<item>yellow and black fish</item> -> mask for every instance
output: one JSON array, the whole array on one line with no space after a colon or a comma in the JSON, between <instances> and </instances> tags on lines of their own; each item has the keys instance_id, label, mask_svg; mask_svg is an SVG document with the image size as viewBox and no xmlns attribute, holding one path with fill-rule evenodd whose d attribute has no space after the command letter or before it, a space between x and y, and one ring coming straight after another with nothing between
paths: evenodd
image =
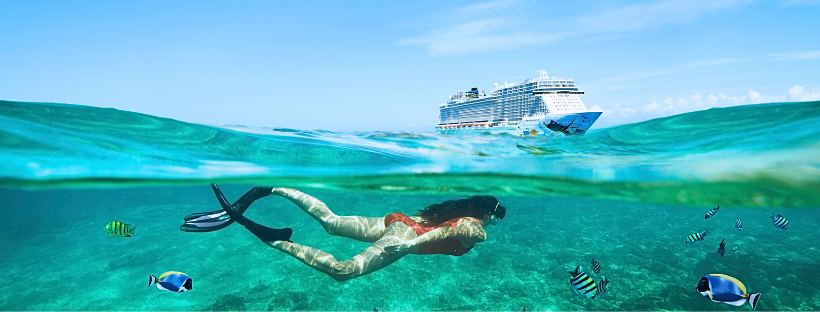
<instances>
[{"instance_id":1,"label":"yellow and black fish","mask_svg":"<svg viewBox=\"0 0 820 312\"><path fill-rule=\"evenodd\" d=\"M114 237L129 237L133 236L136 227L129 224L127 224L117 221L112 221L103 229L109 236Z\"/></svg>"},{"instance_id":2,"label":"yellow and black fish","mask_svg":"<svg viewBox=\"0 0 820 312\"><path fill-rule=\"evenodd\" d=\"M577 266L574 271L566 271L573 276L570 279L570 283L576 293L583 298L595 299L598 294L597 290L597 286L593 279L584 272L581 266Z\"/></svg>"}]
</instances>

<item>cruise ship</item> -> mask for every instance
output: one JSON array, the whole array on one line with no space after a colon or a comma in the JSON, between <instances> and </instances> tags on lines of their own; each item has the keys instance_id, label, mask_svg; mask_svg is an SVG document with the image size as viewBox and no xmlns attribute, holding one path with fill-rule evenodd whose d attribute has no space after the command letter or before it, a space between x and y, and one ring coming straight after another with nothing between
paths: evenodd
<instances>
[{"instance_id":1,"label":"cruise ship","mask_svg":"<svg viewBox=\"0 0 820 312\"><path fill-rule=\"evenodd\" d=\"M494 90L488 94L476 88L450 96L449 100L439 106L440 112L439 122L436 128L436 133L445 134L507 133L523 136L552 136L583 135L600 116L601 112L589 112L579 97L585 93L577 87L573 79L567 78L549 77L546 71L541 69L539 78L529 79L519 83L500 85L496 82Z\"/></svg>"}]
</instances>

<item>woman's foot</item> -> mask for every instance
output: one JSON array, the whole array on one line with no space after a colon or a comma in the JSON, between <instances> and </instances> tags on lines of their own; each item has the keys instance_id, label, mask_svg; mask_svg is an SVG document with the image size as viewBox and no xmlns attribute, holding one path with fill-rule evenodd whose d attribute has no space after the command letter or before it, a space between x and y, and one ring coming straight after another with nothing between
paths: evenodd
<instances>
[{"instance_id":1,"label":"woman's foot","mask_svg":"<svg viewBox=\"0 0 820 312\"><path fill-rule=\"evenodd\" d=\"M293 231L291 228L275 229L266 227L252 221L233 209L217 185L212 183L211 186L221 206L231 219L242 225L261 240L264 242L283 241L289 241Z\"/></svg>"}]
</instances>

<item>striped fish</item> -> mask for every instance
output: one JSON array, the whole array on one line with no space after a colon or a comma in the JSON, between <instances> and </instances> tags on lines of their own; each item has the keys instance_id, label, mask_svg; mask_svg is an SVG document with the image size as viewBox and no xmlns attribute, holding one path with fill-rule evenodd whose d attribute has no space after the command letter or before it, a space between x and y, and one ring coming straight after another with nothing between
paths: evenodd
<instances>
[{"instance_id":1,"label":"striped fish","mask_svg":"<svg viewBox=\"0 0 820 312\"><path fill-rule=\"evenodd\" d=\"M741 231L743 227L743 224L740 218L737 218L736 223L735 221L734 227L736 231Z\"/></svg>"},{"instance_id":2,"label":"striped fish","mask_svg":"<svg viewBox=\"0 0 820 312\"><path fill-rule=\"evenodd\" d=\"M112 237L129 237L133 236L136 227L129 224L124 223L117 221L111 221L104 229L105 233Z\"/></svg>"},{"instance_id":3,"label":"striped fish","mask_svg":"<svg viewBox=\"0 0 820 312\"><path fill-rule=\"evenodd\" d=\"M607 291L607 288L609 281L608 277L605 273L605 276L603 280L598 284L598 288L596 298L600 298L604 297Z\"/></svg>"},{"instance_id":4,"label":"striped fish","mask_svg":"<svg viewBox=\"0 0 820 312\"><path fill-rule=\"evenodd\" d=\"M719 246L718 253L721 256L719 257L723 257L725 252L725 239L723 239L720 244Z\"/></svg>"},{"instance_id":5,"label":"striped fish","mask_svg":"<svg viewBox=\"0 0 820 312\"><path fill-rule=\"evenodd\" d=\"M593 279L584 272L580 265L573 271L566 271L573 276L570 279L570 283L576 293L583 298L595 299L596 295L598 294L597 290L597 286Z\"/></svg>"},{"instance_id":6,"label":"striped fish","mask_svg":"<svg viewBox=\"0 0 820 312\"><path fill-rule=\"evenodd\" d=\"M702 231L704 232L696 233L692 234L688 236L686 241L684 242L687 243L696 243L703 240L706 236L706 231Z\"/></svg>"},{"instance_id":7,"label":"striped fish","mask_svg":"<svg viewBox=\"0 0 820 312\"><path fill-rule=\"evenodd\" d=\"M779 230L787 230L789 225L789 223L788 219L783 216L779 214L775 215L772 211L771 214L770 219L772 219L773 225Z\"/></svg>"},{"instance_id":8,"label":"striped fish","mask_svg":"<svg viewBox=\"0 0 820 312\"><path fill-rule=\"evenodd\" d=\"M736 245L734 248L733 246L732 252L736 252L738 249L738 248Z\"/></svg>"},{"instance_id":9,"label":"striped fish","mask_svg":"<svg viewBox=\"0 0 820 312\"><path fill-rule=\"evenodd\" d=\"M719 204L718 206L707 212L705 216L705 219L709 219L709 218L713 217L720 208Z\"/></svg>"},{"instance_id":10,"label":"striped fish","mask_svg":"<svg viewBox=\"0 0 820 312\"><path fill-rule=\"evenodd\" d=\"M593 258L591 262L591 265L592 269L595 274L599 274L601 272L601 268L600 263Z\"/></svg>"}]
</instances>

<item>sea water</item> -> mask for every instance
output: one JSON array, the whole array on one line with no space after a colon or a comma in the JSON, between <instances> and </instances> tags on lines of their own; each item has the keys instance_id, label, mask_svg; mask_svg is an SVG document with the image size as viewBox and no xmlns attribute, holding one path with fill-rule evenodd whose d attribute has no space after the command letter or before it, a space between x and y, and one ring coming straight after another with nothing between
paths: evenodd
<instances>
[{"instance_id":1,"label":"sea water","mask_svg":"<svg viewBox=\"0 0 820 312\"><path fill-rule=\"evenodd\" d=\"M586 135L557 138L389 132L341 133L331 131L198 125L137 113L75 105L0 101L0 190L3 250L0 254L0 310L369 310L401 311L420 310L584 310L751 310L749 305L737 307L709 301L694 290L701 276L719 272L738 278L750 292L762 293L757 310L819 310L820 248L820 102L764 104L707 110L592 131ZM489 237L464 256L410 255L377 272L341 283L267 246L238 224L210 234L181 232L178 228L186 214L219 209L208 183L218 183L232 202L253 186L277 186L297 188L325 202L336 214L380 217L393 212L413 213L436 202L475 195L495 195L508 210L506 219L485 229ZM293 241L328 251L343 261L362 251L369 244L329 235L317 223L284 198L267 197L256 202L246 215L266 226L294 228ZM592 300L579 297L571 289L568 272L580 264L597 282L606 274L611 281L605 297ZM167 271L183 271L193 278L193 291L179 294L147 287L149 273L157 276ZM111 238L101 230L115 220L138 226L134 238ZM769 218L772 211L790 219L789 230L777 231ZM688 234L710 231L702 243L684 244ZM602 272L594 275L589 267L592 257L601 263ZM721 258L716 251L721 240L726 239L726 254ZM706 212L719 204L721 208L713 218L703 219ZM739 216L745 229L736 232L732 226Z\"/></svg>"}]
</instances>

